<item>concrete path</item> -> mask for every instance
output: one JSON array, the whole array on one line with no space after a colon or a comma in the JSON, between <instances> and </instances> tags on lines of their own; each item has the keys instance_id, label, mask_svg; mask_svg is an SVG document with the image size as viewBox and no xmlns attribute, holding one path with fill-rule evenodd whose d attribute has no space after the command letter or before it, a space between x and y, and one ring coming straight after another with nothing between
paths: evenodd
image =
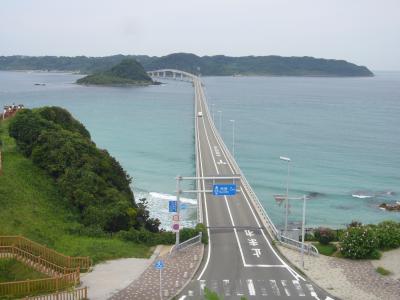
<instances>
[{"instance_id":1,"label":"concrete path","mask_svg":"<svg viewBox=\"0 0 400 300\"><path fill-rule=\"evenodd\" d=\"M161 259L165 262L165 267L162 272L162 299L169 299L180 291L187 282L192 278L198 267L202 258L204 248L202 244L198 244L182 250L174 254L164 253L164 255L160 255L157 259ZM139 278L131 283L124 289L112 295L109 299L112 300L137 300L160 300L160 272L154 268L153 264L147 268Z\"/></svg>"},{"instance_id":2,"label":"concrete path","mask_svg":"<svg viewBox=\"0 0 400 300\"><path fill-rule=\"evenodd\" d=\"M113 260L98 264L94 268L90 273L84 274L81 275L82 286L87 286L89 298L92 300L105 300L112 296L115 293L123 289L136 279L147 269L162 250L163 246L158 246L151 258L147 259L130 258Z\"/></svg>"},{"instance_id":3,"label":"concrete path","mask_svg":"<svg viewBox=\"0 0 400 300\"><path fill-rule=\"evenodd\" d=\"M366 260L355 260L343 259L321 255L317 257L305 255L305 268L304 272L318 285L328 291L333 295L341 299L358 300L396 300L400 299L400 280L390 276L383 276L377 273L374 264L381 265L379 260L373 262ZM279 250L296 266L301 270L301 257L299 252L278 245ZM395 250L397 255L389 255L390 259L392 259L396 266L400 260L400 251Z\"/></svg>"}]
</instances>

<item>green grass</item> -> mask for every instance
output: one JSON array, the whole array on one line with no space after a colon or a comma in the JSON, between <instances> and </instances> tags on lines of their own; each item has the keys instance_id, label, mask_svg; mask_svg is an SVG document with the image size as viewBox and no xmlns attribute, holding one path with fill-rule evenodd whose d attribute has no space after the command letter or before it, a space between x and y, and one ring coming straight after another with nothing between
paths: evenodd
<instances>
[{"instance_id":1,"label":"green grass","mask_svg":"<svg viewBox=\"0 0 400 300\"><path fill-rule=\"evenodd\" d=\"M313 244L318 250L320 254L328 256L332 256L337 250L336 246L333 244L324 245L320 243L313 243Z\"/></svg>"},{"instance_id":2,"label":"green grass","mask_svg":"<svg viewBox=\"0 0 400 300\"><path fill-rule=\"evenodd\" d=\"M376 272L384 276L390 275L391 273L390 271L385 269L386 268L381 267L377 267L376 270Z\"/></svg>"},{"instance_id":3,"label":"green grass","mask_svg":"<svg viewBox=\"0 0 400 300\"><path fill-rule=\"evenodd\" d=\"M123 257L149 257L151 248L145 245L122 241L117 239L104 237L98 238L81 236L73 234L80 225L77 218L78 214L69 206L58 191L52 179L16 150L15 141L8 136L7 122L0 122L0 138L3 142L2 152L3 158L3 173L0 177L0 235L21 235L47 246L67 255L82 256L90 256L94 262Z\"/></svg>"},{"instance_id":4,"label":"green grass","mask_svg":"<svg viewBox=\"0 0 400 300\"><path fill-rule=\"evenodd\" d=\"M30 280L44 278L49 277L44 274L36 271L21 263L14 259L0 259L0 282L19 281L30 279Z\"/></svg>"}]
</instances>

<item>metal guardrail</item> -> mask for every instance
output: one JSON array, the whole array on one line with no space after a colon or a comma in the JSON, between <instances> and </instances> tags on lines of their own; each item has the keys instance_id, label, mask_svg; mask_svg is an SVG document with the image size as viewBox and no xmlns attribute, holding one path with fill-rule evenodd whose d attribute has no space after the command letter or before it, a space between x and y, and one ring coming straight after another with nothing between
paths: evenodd
<instances>
[{"instance_id":1,"label":"metal guardrail","mask_svg":"<svg viewBox=\"0 0 400 300\"><path fill-rule=\"evenodd\" d=\"M179 244L176 248L176 250L181 250L190 246L192 246L198 243L201 243L202 237L202 232L198 232L200 233L198 235L183 242Z\"/></svg>"},{"instance_id":2,"label":"metal guardrail","mask_svg":"<svg viewBox=\"0 0 400 300\"><path fill-rule=\"evenodd\" d=\"M290 238L288 238L282 235L280 235L280 242L286 246L292 248L292 249L301 250L302 248L303 243L299 241L294 240ZM319 255L319 253L317 249L314 245L304 243L304 253L307 254L317 256Z\"/></svg>"}]
</instances>

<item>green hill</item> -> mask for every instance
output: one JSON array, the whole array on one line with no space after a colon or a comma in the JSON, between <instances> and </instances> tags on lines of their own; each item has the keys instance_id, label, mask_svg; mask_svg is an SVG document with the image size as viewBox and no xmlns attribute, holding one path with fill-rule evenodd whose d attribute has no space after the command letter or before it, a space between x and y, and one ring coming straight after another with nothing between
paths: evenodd
<instances>
[{"instance_id":1,"label":"green hill","mask_svg":"<svg viewBox=\"0 0 400 300\"><path fill-rule=\"evenodd\" d=\"M123 216L129 205L124 204L124 197L131 202L131 212L136 211L136 217L141 209L134 201L130 190L124 192L124 188L111 191L110 185L125 186L123 179L116 180L118 172L104 162L94 160L96 164L100 164L94 172L100 171L110 181L102 184L104 188L97 187L95 192L106 193L106 198L102 198L97 194L98 198L94 203L85 205L92 214L85 213L85 208L70 201L82 199L92 200L88 191L69 182L71 186L77 193L74 198L63 189L61 183L49 173L61 170L54 167L69 160L68 164L73 165L73 161L66 151L73 149L73 140L64 144L61 148L64 152L63 156L57 155L56 143L51 145L55 149L42 158L49 160L48 168L44 168L37 158L33 161L32 156L39 155L40 151L26 140L24 145L21 138L31 136L39 129L38 124L31 121L22 126L20 121L28 121L27 116L35 115L34 119L40 120L42 126L52 124L53 128L41 133L44 138L50 131L66 133L68 137L80 137L79 149L86 151L91 149L90 143L83 143L84 139L89 139L89 134L81 124L71 117L70 113L58 108L44 108L40 110L21 112L12 120L0 121L0 136L3 166L0 178L0 235L21 235L52 248L67 255L80 256L89 256L96 262L108 259L123 257L149 257L151 248L148 244L128 241L113 237L107 230L116 230L115 226L126 229L135 224L114 223L112 217L122 213L122 220L127 220ZM9 127L20 124L18 147L15 139L9 136ZM111 218L101 219L102 213L101 206L104 206L104 213L110 212ZM101 180L96 178L95 173L87 173L92 180ZM45 138L36 146L44 145ZM75 131L75 135L69 135L69 130ZM114 177L107 174L106 170L110 170ZM110 210L109 201L115 208ZM84 154L76 155L85 159ZM36 143L40 138L31 140ZM90 168L87 162L84 168ZM88 183L82 179L83 185Z\"/></svg>"},{"instance_id":2,"label":"green hill","mask_svg":"<svg viewBox=\"0 0 400 300\"><path fill-rule=\"evenodd\" d=\"M96 85L148 85L153 83L152 79L148 76L146 72L140 63L133 59L124 59L118 64L114 66L110 69L102 72L97 72L80 79L76 82L79 84Z\"/></svg>"},{"instance_id":3,"label":"green hill","mask_svg":"<svg viewBox=\"0 0 400 300\"><path fill-rule=\"evenodd\" d=\"M160 57L141 55L116 55L104 57L88 57L84 56L68 57L44 56L40 57L18 56L0 56L0 70L47 70L70 71L79 72L85 74L90 74L103 73L103 76L107 77L107 72L114 66L126 59L134 59L140 63L146 70L152 70L164 68L175 68L197 74L200 73L207 76L257 75L286 76L336 76L340 77L365 76L373 76L373 74L367 67L354 64L343 60L339 60L307 57L286 57L270 55L268 56L251 56L233 57L221 55L211 56L199 56L188 53L175 53ZM90 80L97 82L113 82L114 78L104 78L99 74Z\"/></svg>"}]
</instances>

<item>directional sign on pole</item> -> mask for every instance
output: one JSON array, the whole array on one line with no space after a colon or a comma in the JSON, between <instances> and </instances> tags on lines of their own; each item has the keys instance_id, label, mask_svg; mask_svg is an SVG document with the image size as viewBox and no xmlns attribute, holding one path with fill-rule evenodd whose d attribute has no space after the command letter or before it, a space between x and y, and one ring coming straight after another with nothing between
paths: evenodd
<instances>
[{"instance_id":1,"label":"directional sign on pole","mask_svg":"<svg viewBox=\"0 0 400 300\"><path fill-rule=\"evenodd\" d=\"M159 270L163 269L165 265L164 266L164 261L162 260L157 260L154 265L155 269Z\"/></svg>"},{"instance_id":2,"label":"directional sign on pole","mask_svg":"<svg viewBox=\"0 0 400 300\"><path fill-rule=\"evenodd\" d=\"M214 184L213 187L213 195L216 196L231 196L236 194L236 184Z\"/></svg>"},{"instance_id":3,"label":"directional sign on pole","mask_svg":"<svg viewBox=\"0 0 400 300\"><path fill-rule=\"evenodd\" d=\"M177 212L177 201L169 201L169 212Z\"/></svg>"}]
</instances>

